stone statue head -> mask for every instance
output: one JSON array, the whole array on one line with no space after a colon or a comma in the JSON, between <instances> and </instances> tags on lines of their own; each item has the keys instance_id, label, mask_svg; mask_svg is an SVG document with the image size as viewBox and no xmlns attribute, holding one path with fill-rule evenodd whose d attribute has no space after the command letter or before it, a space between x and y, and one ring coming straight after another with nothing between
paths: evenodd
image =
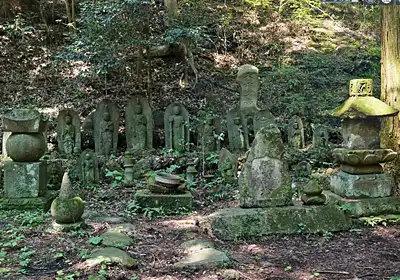
<instances>
[{"instance_id":1,"label":"stone statue head","mask_svg":"<svg viewBox=\"0 0 400 280\"><path fill-rule=\"evenodd\" d=\"M139 104L137 104L134 109L135 114L142 114L142 110L143 112L142 107L140 104Z\"/></svg>"},{"instance_id":2,"label":"stone statue head","mask_svg":"<svg viewBox=\"0 0 400 280\"><path fill-rule=\"evenodd\" d=\"M173 111L173 112L175 115L179 115L180 114L180 110L179 106L174 106Z\"/></svg>"},{"instance_id":3,"label":"stone statue head","mask_svg":"<svg viewBox=\"0 0 400 280\"><path fill-rule=\"evenodd\" d=\"M239 125L240 123L240 117L235 117L234 119L234 123L235 125Z\"/></svg>"},{"instance_id":4,"label":"stone statue head","mask_svg":"<svg viewBox=\"0 0 400 280\"><path fill-rule=\"evenodd\" d=\"M85 155L85 160L90 160L91 159L91 155L88 153L86 154Z\"/></svg>"},{"instance_id":5,"label":"stone statue head","mask_svg":"<svg viewBox=\"0 0 400 280\"><path fill-rule=\"evenodd\" d=\"M238 68L237 79L243 90L243 93L247 94L245 93L252 91L258 91L259 87L259 83L258 74L259 73L258 68L252 65L246 64L244 65L243 65Z\"/></svg>"},{"instance_id":6,"label":"stone statue head","mask_svg":"<svg viewBox=\"0 0 400 280\"><path fill-rule=\"evenodd\" d=\"M70 115L66 115L65 118L65 123L69 125L72 123L72 119Z\"/></svg>"}]
</instances>

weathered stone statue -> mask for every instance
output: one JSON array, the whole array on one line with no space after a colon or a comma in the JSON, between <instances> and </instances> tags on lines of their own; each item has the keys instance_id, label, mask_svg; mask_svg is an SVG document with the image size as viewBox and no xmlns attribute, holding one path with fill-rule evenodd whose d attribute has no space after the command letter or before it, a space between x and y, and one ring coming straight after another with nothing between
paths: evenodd
<instances>
[{"instance_id":1,"label":"weathered stone statue","mask_svg":"<svg viewBox=\"0 0 400 280\"><path fill-rule=\"evenodd\" d=\"M117 110L116 105L112 102L108 100L104 100L99 103L96 109L94 116L94 125L95 147L95 152L99 155L105 156L109 156L117 150L118 133L119 123L119 114Z\"/></svg>"},{"instance_id":2,"label":"weathered stone statue","mask_svg":"<svg viewBox=\"0 0 400 280\"><path fill-rule=\"evenodd\" d=\"M289 147L297 149L302 149L305 147L305 143L304 130L303 123L300 117L297 116L293 116L295 117L292 117L289 123L288 130L288 141Z\"/></svg>"},{"instance_id":3,"label":"weathered stone statue","mask_svg":"<svg viewBox=\"0 0 400 280\"><path fill-rule=\"evenodd\" d=\"M324 204L326 200L326 196L322 193L323 189L319 182L315 179L311 179L303 188L303 193L304 193L301 197L303 204L308 205L320 205Z\"/></svg>"},{"instance_id":4,"label":"weathered stone statue","mask_svg":"<svg viewBox=\"0 0 400 280\"><path fill-rule=\"evenodd\" d=\"M254 133L256 134L261 128L266 127L267 127L272 124L275 124L275 118L270 111L266 109L262 109L255 112L253 119L253 123Z\"/></svg>"},{"instance_id":5,"label":"weathered stone statue","mask_svg":"<svg viewBox=\"0 0 400 280\"><path fill-rule=\"evenodd\" d=\"M79 228L84 225L83 221L81 218L84 212L84 203L80 197L74 195L74 191L67 172L65 172L62 181L59 197L53 200L51 207L51 213L54 219L53 228L57 231L66 231L75 230Z\"/></svg>"},{"instance_id":6,"label":"weathered stone statue","mask_svg":"<svg viewBox=\"0 0 400 280\"><path fill-rule=\"evenodd\" d=\"M270 125L269 127L265 127L258 131L253 143L242 172L239 178L239 185L241 189L240 200L240 206L244 208L255 207L269 207L291 205L292 192L290 176L283 161L284 148L279 129L274 125Z\"/></svg>"},{"instance_id":7,"label":"weathered stone statue","mask_svg":"<svg viewBox=\"0 0 400 280\"><path fill-rule=\"evenodd\" d=\"M223 148L222 148L220 152L219 157L218 168L221 175L225 182L229 183L233 183L236 182L237 178L236 174L237 172L237 165L235 156L229 151L227 149Z\"/></svg>"},{"instance_id":8,"label":"weathered stone statue","mask_svg":"<svg viewBox=\"0 0 400 280\"><path fill-rule=\"evenodd\" d=\"M126 128L127 148L135 152L142 152L153 148L153 130L154 124L151 110L146 98L139 96L135 96L131 99L130 99L126 108L125 117Z\"/></svg>"},{"instance_id":9,"label":"weathered stone statue","mask_svg":"<svg viewBox=\"0 0 400 280\"><path fill-rule=\"evenodd\" d=\"M82 140L82 148L84 149L86 148L93 149L95 148L94 139L94 117L95 111L94 109L84 120L82 126L82 131L81 136Z\"/></svg>"},{"instance_id":10,"label":"weathered stone statue","mask_svg":"<svg viewBox=\"0 0 400 280\"><path fill-rule=\"evenodd\" d=\"M240 106L239 104L240 111L245 112L245 113L258 110L257 101L259 86L258 72L258 68L252 65L246 64L239 67L237 75L237 82L241 85L240 98Z\"/></svg>"},{"instance_id":11,"label":"weathered stone statue","mask_svg":"<svg viewBox=\"0 0 400 280\"><path fill-rule=\"evenodd\" d=\"M87 185L91 185L96 184L99 182L99 170L97 157L95 153L90 150L86 150L81 153L80 159L81 169L81 178L83 182Z\"/></svg>"},{"instance_id":12,"label":"weathered stone statue","mask_svg":"<svg viewBox=\"0 0 400 280\"><path fill-rule=\"evenodd\" d=\"M313 128L313 148L320 147L328 147L329 145L329 136L328 131L326 126L322 125L315 125Z\"/></svg>"},{"instance_id":13,"label":"weathered stone statue","mask_svg":"<svg viewBox=\"0 0 400 280\"><path fill-rule=\"evenodd\" d=\"M211 118L207 120L206 124L204 124L202 131L202 145L204 148L204 152L206 155L216 151L220 149L220 141L218 137L220 133L220 128L218 120Z\"/></svg>"},{"instance_id":14,"label":"weathered stone statue","mask_svg":"<svg viewBox=\"0 0 400 280\"><path fill-rule=\"evenodd\" d=\"M243 124L238 109L234 109L230 111L229 111L226 118L227 120L228 133L229 143L230 149L235 152L236 151L242 151L248 148L248 142L245 142L249 139L248 138L246 134L247 130Z\"/></svg>"},{"instance_id":15,"label":"weathered stone statue","mask_svg":"<svg viewBox=\"0 0 400 280\"><path fill-rule=\"evenodd\" d=\"M58 150L62 153L68 155L75 153L79 153L81 149L81 136L80 127L81 123L78 114L74 110L70 109L66 109L61 111L60 111L58 116L57 123L57 132Z\"/></svg>"},{"instance_id":16,"label":"weathered stone statue","mask_svg":"<svg viewBox=\"0 0 400 280\"><path fill-rule=\"evenodd\" d=\"M186 149L186 142L189 142L189 115L187 110L181 105L177 103L171 103L166 109L164 117L164 127L166 148L173 149L181 152Z\"/></svg>"},{"instance_id":17,"label":"weathered stone statue","mask_svg":"<svg viewBox=\"0 0 400 280\"><path fill-rule=\"evenodd\" d=\"M47 119L36 110L30 109L15 109L3 115L4 131L9 131L11 134L5 144L7 153L12 161L4 161L4 199L0 199L0 204L5 208L14 208L25 209L42 207L44 208L48 205L47 186L47 162L40 159L46 151L46 142L44 137L47 126Z\"/></svg>"}]
</instances>

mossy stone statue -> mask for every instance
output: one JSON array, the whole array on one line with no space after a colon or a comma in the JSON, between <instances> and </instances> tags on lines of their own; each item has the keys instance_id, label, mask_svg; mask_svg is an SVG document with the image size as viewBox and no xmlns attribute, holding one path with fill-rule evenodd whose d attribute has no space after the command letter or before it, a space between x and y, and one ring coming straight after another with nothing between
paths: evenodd
<instances>
[{"instance_id":1,"label":"mossy stone statue","mask_svg":"<svg viewBox=\"0 0 400 280\"><path fill-rule=\"evenodd\" d=\"M70 223L74 223L81 220L84 210L84 203L80 197L76 197L73 193L72 186L67 172L65 172L63 178L60 191L59 197L55 199L52 203L51 208L51 213L56 222L61 224Z\"/></svg>"}]
</instances>

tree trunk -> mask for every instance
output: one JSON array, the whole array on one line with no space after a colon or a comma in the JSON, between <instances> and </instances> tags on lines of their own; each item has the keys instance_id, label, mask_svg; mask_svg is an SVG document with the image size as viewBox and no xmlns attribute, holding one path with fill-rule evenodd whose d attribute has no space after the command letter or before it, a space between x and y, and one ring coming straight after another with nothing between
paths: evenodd
<instances>
[{"instance_id":1,"label":"tree trunk","mask_svg":"<svg viewBox=\"0 0 400 280\"><path fill-rule=\"evenodd\" d=\"M400 93L400 5L386 5L381 7L381 100L397 109L400 109L400 99L398 96ZM381 134L382 147L386 148L390 148L396 151L398 150L399 143L398 142L400 133L398 127L399 121L399 117L398 116L383 119Z\"/></svg>"}]
</instances>

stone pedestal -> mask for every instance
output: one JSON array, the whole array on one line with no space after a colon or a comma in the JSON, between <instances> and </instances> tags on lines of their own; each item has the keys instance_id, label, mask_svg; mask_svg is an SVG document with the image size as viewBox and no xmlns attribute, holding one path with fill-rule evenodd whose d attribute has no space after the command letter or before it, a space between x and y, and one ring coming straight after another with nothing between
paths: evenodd
<instances>
[{"instance_id":1,"label":"stone pedestal","mask_svg":"<svg viewBox=\"0 0 400 280\"><path fill-rule=\"evenodd\" d=\"M135 192L134 199L137 204L144 208L158 208L162 207L165 214L174 214L183 211L191 211L192 209L193 198L192 194L188 191L180 194L163 194L153 193L146 189L144 190L139 190Z\"/></svg>"},{"instance_id":2,"label":"stone pedestal","mask_svg":"<svg viewBox=\"0 0 400 280\"><path fill-rule=\"evenodd\" d=\"M46 183L47 185L47 166L46 162L34 162L30 163L24 162L14 162L10 161L4 163L4 189L5 197L0 200L3 207L11 209L13 208L22 209L29 209L42 208L46 210L49 208L51 200L55 197L53 193L47 193Z\"/></svg>"},{"instance_id":3,"label":"stone pedestal","mask_svg":"<svg viewBox=\"0 0 400 280\"><path fill-rule=\"evenodd\" d=\"M323 232L331 232L347 230L351 227L351 220L337 205L330 204L319 206L303 206L296 203L294 206L263 208L252 208L248 209L238 208L226 208L214 213L203 219L200 223L200 227L206 231L211 235L223 240L252 239L270 234L318 233Z\"/></svg>"},{"instance_id":4,"label":"stone pedestal","mask_svg":"<svg viewBox=\"0 0 400 280\"><path fill-rule=\"evenodd\" d=\"M331 183L330 187L333 192L340 196L348 198L370 198L387 197L391 195L391 191L395 184L394 180L392 176L388 174L371 174L355 175L347 173L341 171L337 174L331 177Z\"/></svg>"},{"instance_id":5,"label":"stone pedestal","mask_svg":"<svg viewBox=\"0 0 400 280\"><path fill-rule=\"evenodd\" d=\"M45 161L39 162L34 162L30 163L24 162L13 162L5 162L4 167L4 189L6 198L33 198L42 196L46 193L47 173L47 165Z\"/></svg>"},{"instance_id":6,"label":"stone pedestal","mask_svg":"<svg viewBox=\"0 0 400 280\"><path fill-rule=\"evenodd\" d=\"M327 198L327 202L330 203L339 205L348 215L354 218L371 216L375 216L389 214L400 214L400 197L388 196L390 197L368 198L361 198L353 199L345 198L334 193L329 191L324 191L324 193Z\"/></svg>"}]
</instances>

